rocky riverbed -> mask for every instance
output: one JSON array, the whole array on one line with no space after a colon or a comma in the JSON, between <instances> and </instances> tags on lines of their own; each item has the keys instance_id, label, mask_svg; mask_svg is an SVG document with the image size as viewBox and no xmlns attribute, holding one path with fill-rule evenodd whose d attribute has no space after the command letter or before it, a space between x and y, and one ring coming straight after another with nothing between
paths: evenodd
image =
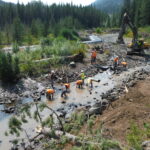
<instances>
[{"instance_id":1,"label":"rocky riverbed","mask_svg":"<svg viewBox=\"0 0 150 150\"><path fill-rule=\"evenodd\" d=\"M93 65L90 64L90 48L94 46L89 44L89 49L86 57L83 64L76 64L76 68L71 68L67 66L56 70L57 75L59 78L55 80L56 86L56 93L53 102L47 102L44 95L43 95L46 88L50 86L48 75L44 75L38 78L34 79L29 78L23 79L16 85L1 85L0 92L0 103L4 106L1 110L3 111L0 118L1 123L0 125L1 129L8 121L9 117L3 113L11 113L16 112L17 108L21 106L22 103L30 102L34 100L44 101L51 107L55 109L59 116L63 117L67 120L71 115L71 113L80 108L85 108L88 115L98 114L102 112L106 107L106 106L111 104L111 102L116 100L138 81L143 80L150 75L149 57L147 54L145 57L141 56L127 56L126 51L127 49L125 45L118 45L108 41L104 43L99 44L99 46L103 46L103 53L98 53L97 64ZM94 83L94 87L92 90L92 94L86 86L82 90L76 89L75 82L73 82L80 78L78 76L81 70L82 68L88 76L94 76L94 78L102 81L99 83ZM71 84L71 91L68 95L68 98L63 105L62 103L63 99L60 98L60 90L59 82L66 82L66 76ZM120 61L127 61L128 65L127 69L122 68L120 65L115 75L111 68L113 60L113 56L117 55L120 57ZM0 146L0 148L7 149L10 147L9 140L9 138L5 138L2 136L0 140L2 143ZM31 130L31 138L34 134L32 130ZM25 127L28 128L32 128L32 125ZM114 36L109 38L109 40L113 38L114 41ZM3 129L7 130L7 126ZM63 79L60 81L59 79Z\"/></svg>"}]
</instances>

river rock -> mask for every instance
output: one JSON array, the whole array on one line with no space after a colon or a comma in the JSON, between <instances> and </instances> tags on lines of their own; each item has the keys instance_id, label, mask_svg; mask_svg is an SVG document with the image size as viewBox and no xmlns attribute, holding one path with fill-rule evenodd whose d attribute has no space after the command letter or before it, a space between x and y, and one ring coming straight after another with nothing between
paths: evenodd
<instances>
[{"instance_id":1,"label":"river rock","mask_svg":"<svg viewBox=\"0 0 150 150\"><path fill-rule=\"evenodd\" d=\"M101 107L91 107L88 112L87 115L96 115L94 114L98 115L96 114L101 114L102 110L101 112Z\"/></svg>"},{"instance_id":2,"label":"river rock","mask_svg":"<svg viewBox=\"0 0 150 150\"><path fill-rule=\"evenodd\" d=\"M69 66L73 68L77 67L76 66L75 62L70 62Z\"/></svg>"},{"instance_id":3,"label":"river rock","mask_svg":"<svg viewBox=\"0 0 150 150\"><path fill-rule=\"evenodd\" d=\"M141 150L150 150L150 141L146 141L142 143L142 147L143 149Z\"/></svg>"},{"instance_id":4,"label":"river rock","mask_svg":"<svg viewBox=\"0 0 150 150\"><path fill-rule=\"evenodd\" d=\"M94 108L101 107L102 106L101 102L97 102L91 106L94 107L96 107Z\"/></svg>"},{"instance_id":5,"label":"river rock","mask_svg":"<svg viewBox=\"0 0 150 150\"><path fill-rule=\"evenodd\" d=\"M6 113L14 113L15 109L15 107L8 107L10 108L6 108L3 110L2 111Z\"/></svg>"}]
</instances>

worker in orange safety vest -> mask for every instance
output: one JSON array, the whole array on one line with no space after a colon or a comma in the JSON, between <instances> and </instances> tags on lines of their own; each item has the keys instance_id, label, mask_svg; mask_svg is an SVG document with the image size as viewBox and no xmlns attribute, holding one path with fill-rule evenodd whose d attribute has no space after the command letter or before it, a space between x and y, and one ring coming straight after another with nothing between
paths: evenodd
<instances>
[{"instance_id":1,"label":"worker in orange safety vest","mask_svg":"<svg viewBox=\"0 0 150 150\"><path fill-rule=\"evenodd\" d=\"M96 50L93 49L91 55L91 64L94 64L96 61L97 54Z\"/></svg>"},{"instance_id":2,"label":"worker in orange safety vest","mask_svg":"<svg viewBox=\"0 0 150 150\"><path fill-rule=\"evenodd\" d=\"M55 91L54 89L47 89L46 92L46 96L48 99L49 100L53 100L53 98Z\"/></svg>"},{"instance_id":3,"label":"worker in orange safety vest","mask_svg":"<svg viewBox=\"0 0 150 150\"><path fill-rule=\"evenodd\" d=\"M77 80L76 83L76 87L81 88L79 89L83 88L83 80Z\"/></svg>"}]
</instances>

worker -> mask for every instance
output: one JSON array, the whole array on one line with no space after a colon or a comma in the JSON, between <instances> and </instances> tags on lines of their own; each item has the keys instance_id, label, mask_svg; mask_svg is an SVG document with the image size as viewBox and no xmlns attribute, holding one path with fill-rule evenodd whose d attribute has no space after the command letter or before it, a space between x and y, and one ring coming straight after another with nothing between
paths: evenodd
<instances>
[{"instance_id":1,"label":"worker","mask_svg":"<svg viewBox=\"0 0 150 150\"><path fill-rule=\"evenodd\" d=\"M76 87L81 88L79 89L83 88L83 80L77 80L76 83Z\"/></svg>"},{"instance_id":2,"label":"worker","mask_svg":"<svg viewBox=\"0 0 150 150\"><path fill-rule=\"evenodd\" d=\"M67 89L65 85L65 84L62 83L61 86L61 97L67 97L66 92L67 94Z\"/></svg>"},{"instance_id":3,"label":"worker","mask_svg":"<svg viewBox=\"0 0 150 150\"><path fill-rule=\"evenodd\" d=\"M127 67L127 62L123 61L122 63L121 61L121 64L125 70Z\"/></svg>"},{"instance_id":4,"label":"worker","mask_svg":"<svg viewBox=\"0 0 150 150\"><path fill-rule=\"evenodd\" d=\"M124 72L127 68L127 64L128 66L127 62L123 61L122 63L121 61L122 68L123 66Z\"/></svg>"},{"instance_id":5,"label":"worker","mask_svg":"<svg viewBox=\"0 0 150 150\"><path fill-rule=\"evenodd\" d=\"M47 89L46 92L46 96L48 99L49 100L53 100L53 98L55 91L54 89Z\"/></svg>"},{"instance_id":6,"label":"worker","mask_svg":"<svg viewBox=\"0 0 150 150\"><path fill-rule=\"evenodd\" d=\"M91 88L93 88L93 82L100 82L100 80L95 80L94 78L90 77L87 79L87 85Z\"/></svg>"},{"instance_id":7,"label":"worker","mask_svg":"<svg viewBox=\"0 0 150 150\"><path fill-rule=\"evenodd\" d=\"M119 57L118 56L114 58L114 69L115 71L118 66L119 62Z\"/></svg>"},{"instance_id":8,"label":"worker","mask_svg":"<svg viewBox=\"0 0 150 150\"><path fill-rule=\"evenodd\" d=\"M96 61L97 54L96 50L93 49L91 55L91 64L94 64Z\"/></svg>"},{"instance_id":9,"label":"worker","mask_svg":"<svg viewBox=\"0 0 150 150\"><path fill-rule=\"evenodd\" d=\"M67 92L69 92L70 86L70 84L68 83L66 83L64 84Z\"/></svg>"},{"instance_id":10,"label":"worker","mask_svg":"<svg viewBox=\"0 0 150 150\"><path fill-rule=\"evenodd\" d=\"M84 81L86 77L86 76L83 70L81 70L81 74L80 75L81 79L83 82L84 85Z\"/></svg>"},{"instance_id":11,"label":"worker","mask_svg":"<svg viewBox=\"0 0 150 150\"><path fill-rule=\"evenodd\" d=\"M56 77L55 72L53 69L50 74L50 76L51 88L55 89L54 88L54 81Z\"/></svg>"}]
</instances>

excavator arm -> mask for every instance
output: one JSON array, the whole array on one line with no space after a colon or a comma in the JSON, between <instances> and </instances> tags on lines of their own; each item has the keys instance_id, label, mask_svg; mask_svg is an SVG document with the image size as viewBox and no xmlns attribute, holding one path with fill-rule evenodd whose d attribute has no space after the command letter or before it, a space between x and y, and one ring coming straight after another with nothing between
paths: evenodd
<instances>
[{"instance_id":1,"label":"excavator arm","mask_svg":"<svg viewBox=\"0 0 150 150\"><path fill-rule=\"evenodd\" d=\"M117 41L117 43L124 44L124 41L123 36L125 33L127 27L128 25L131 29L133 33L133 38L132 42L135 43L136 43L136 42L138 39L138 33L137 29L131 21L131 20L127 13L126 12L123 16L121 27Z\"/></svg>"}]
</instances>

